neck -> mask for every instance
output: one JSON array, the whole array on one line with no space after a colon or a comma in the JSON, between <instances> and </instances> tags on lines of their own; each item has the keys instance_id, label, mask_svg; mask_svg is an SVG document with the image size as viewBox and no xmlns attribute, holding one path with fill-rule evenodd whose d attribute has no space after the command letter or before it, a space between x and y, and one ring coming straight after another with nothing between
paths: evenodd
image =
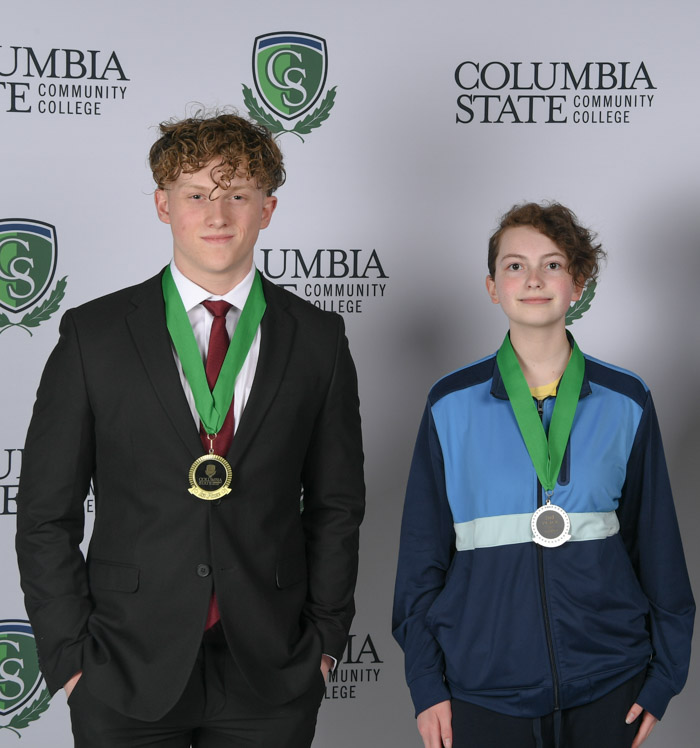
<instances>
[{"instance_id":1,"label":"neck","mask_svg":"<svg viewBox=\"0 0 700 748\"><path fill-rule=\"evenodd\" d=\"M244 280L252 268L252 261L246 268L240 269L236 269L226 273L213 273L199 272L183 263L175 256L174 261L179 271L188 279L211 294L217 296L223 296L232 290Z\"/></svg>"},{"instance_id":2,"label":"neck","mask_svg":"<svg viewBox=\"0 0 700 748\"><path fill-rule=\"evenodd\" d=\"M564 326L553 333L551 329L533 330L523 331L511 325L510 335L511 343L526 380L529 387L537 387L549 384L559 379L567 366L571 353L571 349Z\"/></svg>"}]
</instances>

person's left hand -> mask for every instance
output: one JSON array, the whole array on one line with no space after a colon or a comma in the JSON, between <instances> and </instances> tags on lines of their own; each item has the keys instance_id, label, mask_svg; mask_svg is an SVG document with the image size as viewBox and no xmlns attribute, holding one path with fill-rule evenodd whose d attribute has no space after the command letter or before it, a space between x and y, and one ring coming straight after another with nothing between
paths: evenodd
<instances>
[{"instance_id":1,"label":"person's left hand","mask_svg":"<svg viewBox=\"0 0 700 748\"><path fill-rule=\"evenodd\" d=\"M320 668L325 681L327 681L328 675L333 666L333 661L331 657L325 654L321 656L321 661Z\"/></svg>"},{"instance_id":2,"label":"person's left hand","mask_svg":"<svg viewBox=\"0 0 700 748\"><path fill-rule=\"evenodd\" d=\"M642 744L649 736L658 719L649 712L644 710L639 704L635 703L629 711L626 718L626 722L630 724L635 720L643 713L639 728L631 748L639 748Z\"/></svg>"}]
</instances>

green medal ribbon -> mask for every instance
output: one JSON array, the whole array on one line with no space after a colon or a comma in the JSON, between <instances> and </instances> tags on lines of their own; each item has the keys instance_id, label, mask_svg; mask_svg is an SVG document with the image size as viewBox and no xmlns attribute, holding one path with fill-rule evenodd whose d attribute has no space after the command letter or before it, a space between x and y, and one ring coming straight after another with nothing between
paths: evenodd
<instances>
[{"instance_id":1,"label":"green medal ribbon","mask_svg":"<svg viewBox=\"0 0 700 748\"><path fill-rule=\"evenodd\" d=\"M539 416L527 383L507 334L497 355L497 363L522 436L540 481L548 497L552 495L559 473L570 434L583 380L585 364L583 355L574 340L569 362L561 378L547 438L542 421Z\"/></svg>"},{"instance_id":2,"label":"green medal ribbon","mask_svg":"<svg viewBox=\"0 0 700 748\"><path fill-rule=\"evenodd\" d=\"M171 272L169 265L163 274L162 283L167 327L184 372L193 394L197 411L207 434L215 434L219 432L232 402L236 378L247 356L266 307L260 275L256 268L254 280L231 341L213 391L210 391L201 354L186 311Z\"/></svg>"}]
</instances>

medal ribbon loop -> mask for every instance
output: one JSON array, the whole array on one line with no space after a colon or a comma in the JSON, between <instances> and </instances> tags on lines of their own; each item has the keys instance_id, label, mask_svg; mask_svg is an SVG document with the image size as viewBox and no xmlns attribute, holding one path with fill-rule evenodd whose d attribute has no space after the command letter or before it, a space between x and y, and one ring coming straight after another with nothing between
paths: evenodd
<instances>
[{"instance_id":1,"label":"medal ribbon loop","mask_svg":"<svg viewBox=\"0 0 700 748\"><path fill-rule=\"evenodd\" d=\"M266 307L260 274L257 268L249 295L242 311L213 390L208 385L204 366L187 313L168 265L163 275L162 282L167 327L187 380L191 388L197 411L207 434L216 434L220 431L233 398L236 378L247 356Z\"/></svg>"},{"instance_id":2,"label":"medal ribbon loop","mask_svg":"<svg viewBox=\"0 0 700 748\"><path fill-rule=\"evenodd\" d=\"M514 351L508 332L497 354L497 363L521 434L541 484L549 499L554 491L570 434L583 380L585 364L584 358L574 339L570 360L561 378L558 389L548 437L545 433L544 426L538 414L528 385Z\"/></svg>"}]
</instances>

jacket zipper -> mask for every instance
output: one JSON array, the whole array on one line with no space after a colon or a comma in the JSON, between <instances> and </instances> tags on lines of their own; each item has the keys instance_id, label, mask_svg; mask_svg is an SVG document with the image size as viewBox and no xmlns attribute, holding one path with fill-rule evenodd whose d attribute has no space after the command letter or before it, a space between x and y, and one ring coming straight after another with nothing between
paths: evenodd
<instances>
[{"instance_id":1,"label":"jacket zipper","mask_svg":"<svg viewBox=\"0 0 700 748\"><path fill-rule=\"evenodd\" d=\"M544 572L544 560L543 556L544 548L536 543L540 586L541 600L545 626L545 631L553 680L554 702L554 710L557 711L560 707L559 682L555 659L550 620L548 610ZM537 483L538 493L538 508L542 506L544 502L543 490L538 477ZM543 420L543 400L536 400L537 406L537 411L541 421Z\"/></svg>"}]
</instances>

